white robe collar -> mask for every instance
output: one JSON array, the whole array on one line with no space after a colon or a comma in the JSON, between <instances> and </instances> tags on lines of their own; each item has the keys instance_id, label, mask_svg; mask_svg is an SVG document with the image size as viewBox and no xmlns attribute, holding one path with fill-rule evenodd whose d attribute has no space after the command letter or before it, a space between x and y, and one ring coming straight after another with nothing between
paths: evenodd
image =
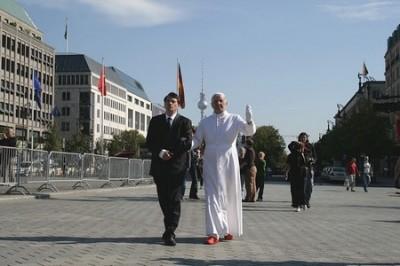
<instances>
[{"instance_id":1,"label":"white robe collar","mask_svg":"<svg viewBox=\"0 0 400 266\"><path fill-rule=\"evenodd\" d=\"M228 114L228 113L226 110L224 111L223 112L218 114L214 113L214 115L218 118L223 118L227 116Z\"/></svg>"}]
</instances>

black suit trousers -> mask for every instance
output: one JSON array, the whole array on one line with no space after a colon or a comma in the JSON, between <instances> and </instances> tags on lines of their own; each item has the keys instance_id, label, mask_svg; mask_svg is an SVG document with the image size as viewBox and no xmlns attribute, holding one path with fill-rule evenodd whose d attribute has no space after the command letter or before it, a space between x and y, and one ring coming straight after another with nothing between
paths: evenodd
<instances>
[{"instance_id":1,"label":"black suit trousers","mask_svg":"<svg viewBox=\"0 0 400 266\"><path fill-rule=\"evenodd\" d=\"M174 233L179 223L181 211L182 186L182 182L170 182L169 180L163 181L165 180L156 179L156 185L159 202L161 208L164 216L165 231L172 233Z\"/></svg>"}]
</instances>

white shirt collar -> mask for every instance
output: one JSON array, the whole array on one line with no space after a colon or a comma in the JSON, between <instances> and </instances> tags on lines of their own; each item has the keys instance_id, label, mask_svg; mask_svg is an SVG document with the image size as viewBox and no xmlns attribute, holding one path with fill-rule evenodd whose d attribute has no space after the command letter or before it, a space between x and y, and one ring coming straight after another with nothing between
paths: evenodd
<instances>
[{"instance_id":1,"label":"white shirt collar","mask_svg":"<svg viewBox=\"0 0 400 266\"><path fill-rule=\"evenodd\" d=\"M171 118L171 120L174 120L177 114L177 113L176 111L173 115L169 116L165 113L165 115L166 119Z\"/></svg>"}]
</instances>

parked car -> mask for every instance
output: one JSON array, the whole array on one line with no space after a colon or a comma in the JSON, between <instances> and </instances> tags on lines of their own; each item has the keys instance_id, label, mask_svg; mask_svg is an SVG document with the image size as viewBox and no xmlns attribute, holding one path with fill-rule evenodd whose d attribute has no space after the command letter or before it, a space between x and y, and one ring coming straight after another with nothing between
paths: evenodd
<instances>
[{"instance_id":1,"label":"parked car","mask_svg":"<svg viewBox=\"0 0 400 266\"><path fill-rule=\"evenodd\" d=\"M327 166L329 167L324 167L321 173L321 177L329 181L344 181L347 175L346 170L344 167L334 166Z\"/></svg>"}]
</instances>

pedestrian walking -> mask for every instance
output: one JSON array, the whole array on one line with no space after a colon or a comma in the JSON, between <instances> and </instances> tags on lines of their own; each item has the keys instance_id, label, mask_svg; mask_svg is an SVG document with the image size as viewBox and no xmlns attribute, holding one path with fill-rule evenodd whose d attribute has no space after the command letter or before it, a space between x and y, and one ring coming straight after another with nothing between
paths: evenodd
<instances>
[{"instance_id":1,"label":"pedestrian walking","mask_svg":"<svg viewBox=\"0 0 400 266\"><path fill-rule=\"evenodd\" d=\"M242 209L240 179L238 154L236 146L237 137L239 133L249 136L255 134L256 128L252 118L252 114L250 106L246 105L246 120L244 120L238 115L228 113L226 109L228 103L224 93L217 93L212 96L211 102L214 112L213 114L200 121L194 139L194 148L204 143L205 147L203 161L203 169L204 187L206 206L206 230L207 238L205 244L212 245L218 243L221 235L226 240L232 240L234 236L239 236L243 234L242 215Z\"/></svg>"},{"instance_id":2,"label":"pedestrian walking","mask_svg":"<svg viewBox=\"0 0 400 266\"><path fill-rule=\"evenodd\" d=\"M241 193L241 199L244 200L245 198L245 163L244 159L246 152L245 146L244 148L243 146L239 148L238 153L239 163L240 171L240 175Z\"/></svg>"},{"instance_id":3,"label":"pedestrian walking","mask_svg":"<svg viewBox=\"0 0 400 266\"><path fill-rule=\"evenodd\" d=\"M255 151L253 147L254 141L251 139L247 139L245 148L246 150L244 161L245 182L246 194L244 201L245 202L255 202L256 198L256 181L257 169L255 165Z\"/></svg>"},{"instance_id":4,"label":"pedestrian walking","mask_svg":"<svg viewBox=\"0 0 400 266\"><path fill-rule=\"evenodd\" d=\"M356 158L352 158L349 162L346 168L347 170L347 175L348 175L345 181L346 190L348 191L349 189L350 188L352 192L356 192L354 188L356 184L356 177L360 176L359 175L359 172L358 167L356 162Z\"/></svg>"},{"instance_id":5,"label":"pedestrian walking","mask_svg":"<svg viewBox=\"0 0 400 266\"><path fill-rule=\"evenodd\" d=\"M368 192L368 185L370 184L371 180L371 174L372 170L371 165L369 162L369 157L367 156L364 157L363 170L363 183L364 191L367 192Z\"/></svg>"},{"instance_id":6,"label":"pedestrian walking","mask_svg":"<svg viewBox=\"0 0 400 266\"><path fill-rule=\"evenodd\" d=\"M313 146L309 141L309 136L306 132L301 132L298 137L298 141L302 143L304 152L303 152L305 160L306 165L305 166L306 173L304 183L305 181L304 190L305 198L305 202L307 207L310 208L311 206L310 202L313 189L314 181L314 166L316 159L316 154L315 150Z\"/></svg>"},{"instance_id":7,"label":"pedestrian walking","mask_svg":"<svg viewBox=\"0 0 400 266\"><path fill-rule=\"evenodd\" d=\"M175 231L178 226L181 212L182 188L182 182L187 170L187 155L192 143L192 128L191 121L178 113L179 103L179 98L176 93L170 92L164 99L165 113L154 117L150 121L146 140L146 144L152 154L150 173L153 177L156 185L159 202L164 218L164 224L165 230L162 236L165 245L176 246Z\"/></svg>"},{"instance_id":8,"label":"pedestrian walking","mask_svg":"<svg viewBox=\"0 0 400 266\"><path fill-rule=\"evenodd\" d=\"M256 188L258 191L257 201L263 201L263 196L265 179L266 171L266 166L265 153L261 151L259 153L258 151L258 156L256 162L257 173L256 178Z\"/></svg>"},{"instance_id":9,"label":"pedestrian walking","mask_svg":"<svg viewBox=\"0 0 400 266\"><path fill-rule=\"evenodd\" d=\"M287 158L287 165L288 169L287 174L287 178L290 183L290 188L292 200L292 205L298 213L302 209L306 210L307 208L305 200L304 188L305 184L304 179L306 175L306 162L305 157L303 152L304 150L304 144L296 141L292 141L288 146L290 153Z\"/></svg>"}]
</instances>

